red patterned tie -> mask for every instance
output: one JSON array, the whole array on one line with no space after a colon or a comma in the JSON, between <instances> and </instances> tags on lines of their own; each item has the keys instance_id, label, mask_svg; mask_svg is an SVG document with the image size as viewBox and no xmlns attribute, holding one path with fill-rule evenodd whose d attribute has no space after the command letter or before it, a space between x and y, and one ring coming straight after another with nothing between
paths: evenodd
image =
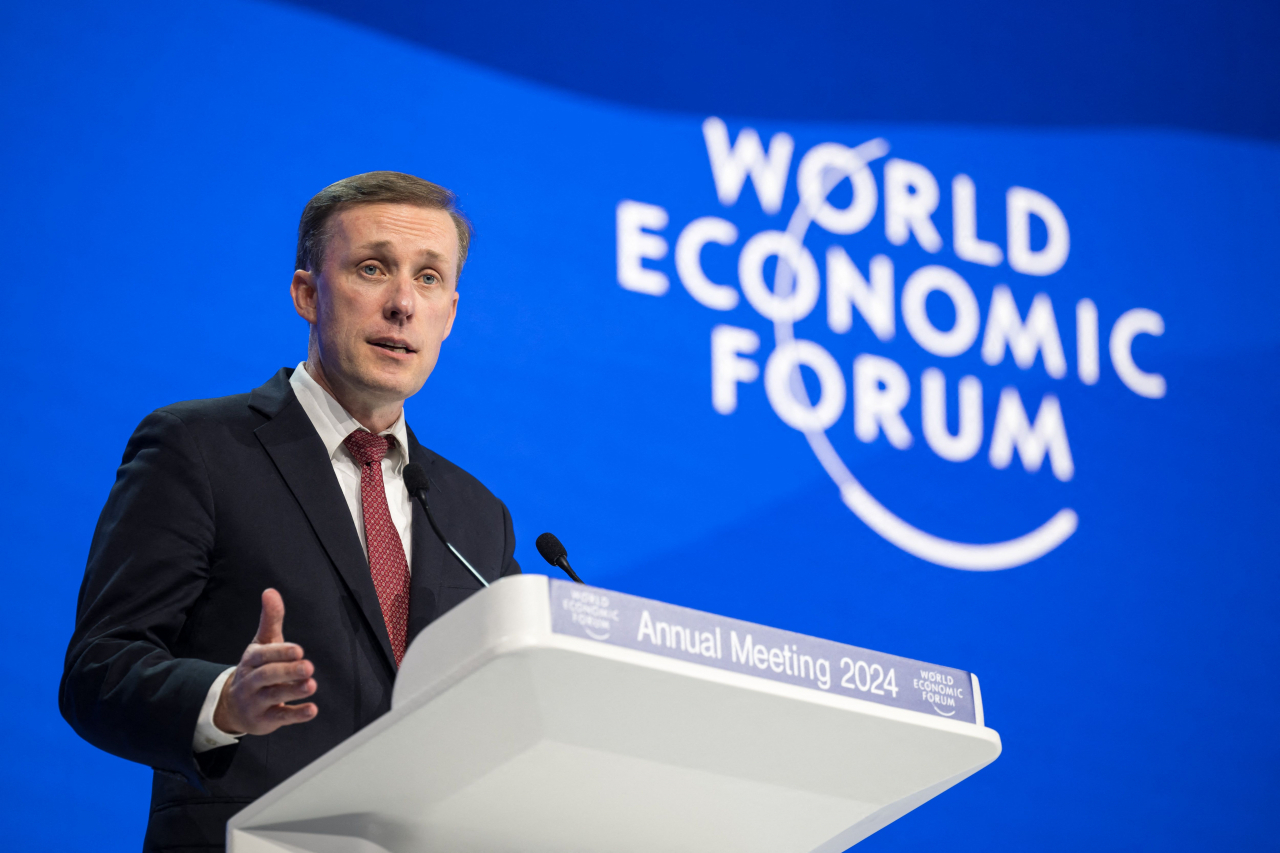
<instances>
[{"instance_id":1,"label":"red patterned tie","mask_svg":"<svg viewBox=\"0 0 1280 853\"><path fill-rule=\"evenodd\" d=\"M369 565L396 662L398 668L405 652L410 595L410 575L403 544L390 514L384 483L381 462L395 439L356 429L343 442L361 466L361 495Z\"/></svg>"}]
</instances>

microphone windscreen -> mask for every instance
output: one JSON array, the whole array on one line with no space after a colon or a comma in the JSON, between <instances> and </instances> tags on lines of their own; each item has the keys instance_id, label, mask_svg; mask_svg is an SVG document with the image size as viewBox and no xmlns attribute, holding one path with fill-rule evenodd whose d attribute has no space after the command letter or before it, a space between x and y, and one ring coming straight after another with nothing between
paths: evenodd
<instances>
[{"instance_id":1,"label":"microphone windscreen","mask_svg":"<svg viewBox=\"0 0 1280 853\"><path fill-rule=\"evenodd\" d=\"M429 480L424 468L419 463L409 463L403 470L403 477L404 483L410 495L416 495L421 491L429 491Z\"/></svg>"},{"instance_id":2,"label":"microphone windscreen","mask_svg":"<svg viewBox=\"0 0 1280 853\"><path fill-rule=\"evenodd\" d=\"M545 532L536 539L536 548L548 563L552 565L558 565L558 561L567 555L566 549L554 535L549 532Z\"/></svg>"}]
</instances>

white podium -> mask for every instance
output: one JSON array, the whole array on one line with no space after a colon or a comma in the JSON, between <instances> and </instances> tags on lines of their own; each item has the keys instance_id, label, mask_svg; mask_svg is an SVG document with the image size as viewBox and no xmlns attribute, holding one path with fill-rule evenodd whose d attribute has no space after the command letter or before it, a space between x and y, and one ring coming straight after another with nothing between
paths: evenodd
<instances>
[{"instance_id":1,"label":"white podium","mask_svg":"<svg viewBox=\"0 0 1280 853\"><path fill-rule=\"evenodd\" d=\"M1002 750L998 733L984 726L977 682L970 674L536 575L507 578L470 598L423 631L406 654L394 689L393 710L241 811L227 826L231 853L470 853L620 853L842 851L992 762Z\"/></svg>"}]
</instances>

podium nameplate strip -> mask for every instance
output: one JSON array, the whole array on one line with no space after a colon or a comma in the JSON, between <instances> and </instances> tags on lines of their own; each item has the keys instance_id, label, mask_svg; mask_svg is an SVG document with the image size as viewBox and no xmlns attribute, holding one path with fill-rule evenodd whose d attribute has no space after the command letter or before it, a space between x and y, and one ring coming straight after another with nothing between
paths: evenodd
<instances>
[{"instance_id":1,"label":"podium nameplate strip","mask_svg":"<svg viewBox=\"0 0 1280 853\"><path fill-rule=\"evenodd\" d=\"M550 578L552 632L587 639L877 703L971 723L977 722L969 672L886 654L625 594Z\"/></svg>"}]
</instances>

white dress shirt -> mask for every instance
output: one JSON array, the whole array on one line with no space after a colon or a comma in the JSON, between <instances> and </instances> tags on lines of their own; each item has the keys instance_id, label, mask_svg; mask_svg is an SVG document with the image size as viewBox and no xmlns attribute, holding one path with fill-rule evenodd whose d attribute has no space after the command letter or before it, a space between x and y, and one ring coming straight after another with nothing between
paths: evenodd
<instances>
[{"instance_id":1,"label":"white dress shirt","mask_svg":"<svg viewBox=\"0 0 1280 853\"><path fill-rule=\"evenodd\" d=\"M353 431L365 429L307 372L305 360L297 366L290 379L292 390L315 428L325 448L346 501L362 546L367 554L361 491L361 466L342 443ZM404 483L403 470L408 463L408 447L407 430L402 412L394 425L379 434L394 437L395 441L382 461L383 480L391 517L400 536L408 565L412 565L412 499ZM224 684L236 668L231 667L221 673L210 688L197 721L192 748L198 753L235 743L241 735L222 732L213 724L213 715Z\"/></svg>"}]
</instances>

